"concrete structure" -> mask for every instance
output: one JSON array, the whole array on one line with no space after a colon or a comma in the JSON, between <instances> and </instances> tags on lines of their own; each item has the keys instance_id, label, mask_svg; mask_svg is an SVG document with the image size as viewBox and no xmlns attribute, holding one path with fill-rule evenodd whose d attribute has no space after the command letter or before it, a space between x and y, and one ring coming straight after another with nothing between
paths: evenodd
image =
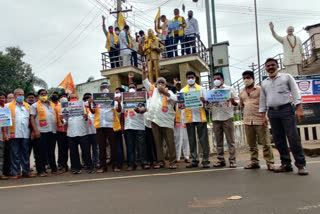
<instances>
[{"instance_id":1,"label":"concrete structure","mask_svg":"<svg viewBox=\"0 0 320 214\"><path fill-rule=\"evenodd\" d=\"M77 95L79 99L82 99L84 94L87 93L96 93L100 92L100 84L103 82L108 82L110 81L106 78L101 78L103 79L94 80L89 82L83 83L76 85L76 89Z\"/></svg>"}]
</instances>

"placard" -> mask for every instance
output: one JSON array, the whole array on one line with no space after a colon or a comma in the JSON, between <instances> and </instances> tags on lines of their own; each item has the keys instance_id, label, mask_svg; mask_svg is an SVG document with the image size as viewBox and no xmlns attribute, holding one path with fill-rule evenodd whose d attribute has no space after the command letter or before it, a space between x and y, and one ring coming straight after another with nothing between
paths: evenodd
<instances>
[{"instance_id":1,"label":"placard","mask_svg":"<svg viewBox=\"0 0 320 214\"><path fill-rule=\"evenodd\" d=\"M114 108L114 93L93 93L93 109L101 109L110 108Z\"/></svg>"},{"instance_id":2,"label":"placard","mask_svg":"<svg viewBox=\"0 0 320 214\"><path fill-rule=\"evenodd\" d=\"M199 91L185 92L184 95L185 104L185 108L189 109L190 108L195 108L202 107L202 103L200 99L201 94L200 93L200 89Z\"/></svg>"},{"instance_id":3,"label":"placard","mask_svg":"<svg viewBox=\"0 0 320 214\"><path fill-rule=\"evenodd\" d=\"M1 108L0 111L0 127L7 127L12 126L12 122L11 113L10 109L6 108Z\"/></svg>"},{"instance_id":4,"label":"placard","mask_svg":"<svg viewBox=\"0 0 320 214\"><path fill-rule=\"evenodd\" d=\"M222 89L218 90L211 90L207 92L206 97L206 101L210 102L208 103L224 102L228 102L230 98L230 90L227 90Z\"/></svg>"},{"instance_id":5,"label":"placard","mask_svg":"<svg viewBox=\"0 0 320 214\"><path fill-rule=\"evenodd\" d=\"M180 24L182 23L178 20L176 21L168 21L168 29L174 31L180 30L181 28Z\"/></svg>"},{"instance_id":6,"label":"placard","mask_svg":"<svg viewBox=\"0 0 320 214\"><path fill-rule=\"evenodd\" d=\"M179 110L185 109L185 104L184 93L182 92L178 92L177 95L178 102L177 105Z\"/></svg>"},{"instance_id":7,"label":"placard","mask_svg":"<svg viewBox=\"0 0 320 214\"><path fill-rule=\"evenodd\" d=\"M131 92L123 93L122 96L122 104L124 109L133 109L137 107L140 108L146 108L147 94L146 92L142 91L138 92L136 92L130 93Z\"/></svg>"},{"instance_id":8,"label":"placard","mask_svg":"<svg viewBox=\"0 0 320 214\"><path fill-rule=\"evenodd\" d=\"M83 101L75 101L71 102L67 102L61 103L61 111L62 115L67 115L68 117L72 117L83 116L84 114L84 105Z\"/></svg>"}]
</instances>

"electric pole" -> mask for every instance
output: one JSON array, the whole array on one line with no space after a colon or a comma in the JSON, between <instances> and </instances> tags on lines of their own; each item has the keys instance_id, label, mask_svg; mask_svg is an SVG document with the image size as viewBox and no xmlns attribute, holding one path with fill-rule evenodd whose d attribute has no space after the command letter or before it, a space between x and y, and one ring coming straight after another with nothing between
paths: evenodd
<instances>
[{"instance_id":1,"label":"electric pole","mask_svg":"<svg viewBox=\"0 0 320 214\"><path fill-rule=\"evenodd\" d=\"M209 87L211 88L214 86L212 85L213 81L214 67L213 60L212 45L212 41L211 24L210 15L209 4L209 0L205 0L206 13L207 25L208 42L209 58L210 65L209 66Z\"/></svg>"},{"instance_id":2,"label":"electric pole","mask_svg":"<svg viewBox=\"0 0 320 214\"><path fill-rule=\"evenodd\" d=\"M254 73L255 67L256 66L258 66L256 64L252 63L252 65L247 67L251 68L251 69Z\"/></svg>"},{"instance_id":3,"label":"electric pole","mask_svg":"<svg viewBox=\"0 0 320 214\"><path fill-rule=\"evenodd\" d=\"M255 17L256 33L257 52L258 66L259 80L259 84L261 84L261 78L260 63L260 56L259 39L258 26L257 11L257 7L256 0L254 0Z\"/></svg>"},{"instance_id":4,"label":"electric pole","mask_svg":"<svg viewBox=\"0 0 320 214\"><path fill-rule=\"evenodd\" d=\"M121 6L123 1L124 2L126 1L124 0L116 0L117 4L117 6L116 11L111 11L110 14L115 14L116 12L117 16L117 23L119 19L119 15L121 11L123 13L127 12L131 12L133 10L131 9L122 10Z\"/></svg>"},{"instance_id":5,"label":"electric pole","mask_svg":"<svg viewBox=\"0 0 320 214\"><path fill-rule=\"evenodd\" d=\"M215 8L215 2L216 1L212 0L212 16L213 24L212 22L213 26L214 42L215 45L217 42L217 32L216 23Z\"/></svg>"}]
</instances>

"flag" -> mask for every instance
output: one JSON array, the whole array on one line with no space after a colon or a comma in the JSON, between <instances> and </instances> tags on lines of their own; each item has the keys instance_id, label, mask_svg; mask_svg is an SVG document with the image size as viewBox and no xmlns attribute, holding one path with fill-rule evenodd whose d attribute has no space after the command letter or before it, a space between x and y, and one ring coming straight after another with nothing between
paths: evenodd
<instances>
[{"instance_id":1,"label":"flag","mask_svg":"<svg viewBox=\"0 0 320 214\"><path fill-rule=\"evenodd\" d=\"M159 21L160 15L160 6L158 9L158 12L155 18L155 22L154 20L155 24L155 32L158 34L160 34L160 32L158 28L159 23L160 19Z\"/></svg>"},{"instance_id":2,"label":"flag","mask_svg":"<svg viewBox=\"0 0 320 214\"><path fill-rule=\"evenodd\" d=\"M71 71L59 85L59 87L60 87L64 88L65 92L69 94L73 93L76 94L75 86L71 75Z\"/></svg>"},{"instance_id":3,"label":"flag","mask_svg":"<svg viewBox=\"0 0 320 214\"><path fill-rule=\"evenodd\" d=\"M117 23L117 28L118 26L120 30L124 30L123 29L126 24L126 22L123 16L122 12L120 12L119 15Z\"/></svg>"}]
</instances>

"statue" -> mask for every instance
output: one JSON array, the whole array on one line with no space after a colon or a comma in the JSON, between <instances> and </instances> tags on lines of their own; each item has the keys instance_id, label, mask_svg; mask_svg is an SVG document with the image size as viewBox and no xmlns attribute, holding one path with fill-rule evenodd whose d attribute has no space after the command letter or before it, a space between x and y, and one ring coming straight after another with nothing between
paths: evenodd
<instances>
[{"instance_id":1,"label":"statue","mask_svg":"<svg viewBox=\"0 0 320 214\"><path fill-rule=\"evenodd\" d=\"M145 43L144 48L144 55L146 56L146 60L148 69L148 74L150 82L153 83L154 81L154 76L153 69L155 72L156 80L159 76L160 78L160 69L159 64L160 54L163 50L164 48L159 38L154 35L154 31L151 29L149 29L148 32L148 38Z\"/></svg>"},{"instance_id":2,"label":"statue","mask_svg":"<svg viewBox=\"0 0 320 214\"><path fill-rule=\"evenodd\" d=\"M304 58L303 48L302 47L302 43L299 37L298 37L293 34L294 30L295 29L291 26L290 25L287 29L287 36L283 37L279 36L274 30L274 26L272 22L269 23L270 29L274 38L283 45L283 63L287 69L287 73L291 74L292 75L299 75L302 69L302 62Z\"/></svg>"}]
</instances>

